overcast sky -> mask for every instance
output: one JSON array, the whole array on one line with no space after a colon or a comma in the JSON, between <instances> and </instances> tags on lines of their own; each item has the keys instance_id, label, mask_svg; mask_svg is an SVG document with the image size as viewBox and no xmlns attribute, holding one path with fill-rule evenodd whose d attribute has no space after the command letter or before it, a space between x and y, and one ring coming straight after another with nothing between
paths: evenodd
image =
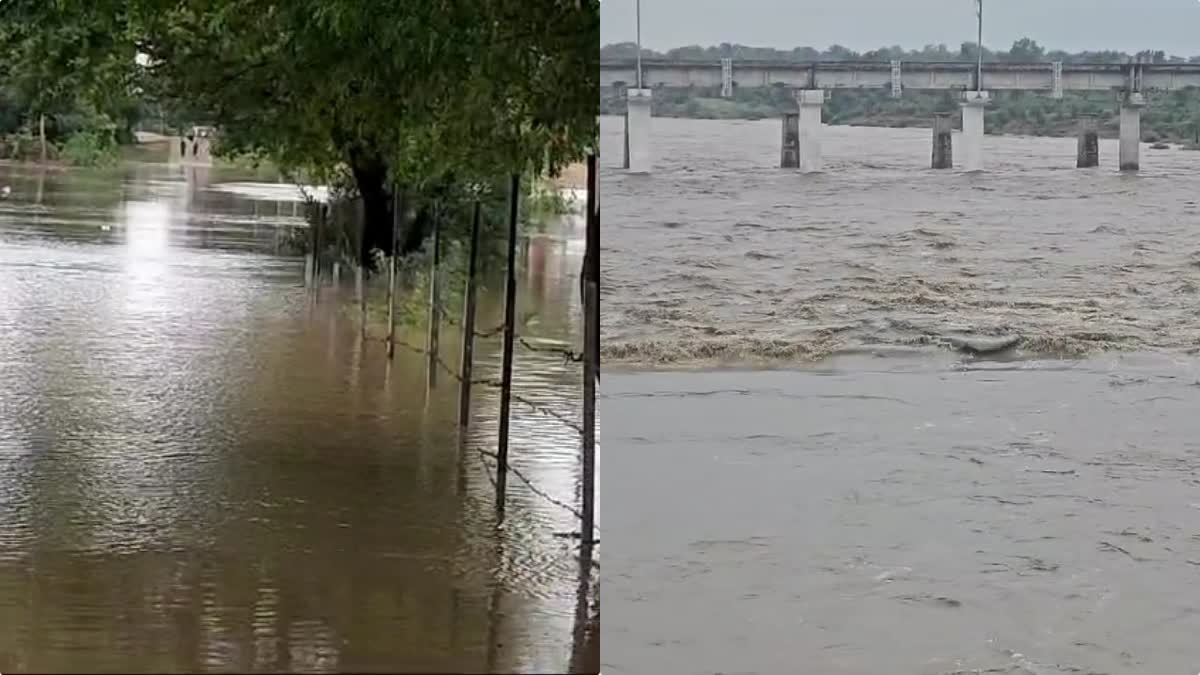
<instances>
[{"instance_id":1,"label":"overcast sky","mask_svg":"<svg viewBox=\"0 0 1200 675\"><path fill-rule=\"evenodd\" d=\"M974 0L642 0L642 45L659 51L688 44L715 45L725 42L782 48L805 46L821 48L837 43L859 51L897 44L906 48L918 48L928 44L945 43L955 49L962 41L975 41ZM1144 49L1159 49L1182 56L1200 55L1200 0L984 0L984 45L1006 48L1017 38L1029 36L1046 48L1071 51L1113 49L1134 52ZM601 0L601 42L605 44L635 39L635 0Z\"/></svg>"}]
</instances>

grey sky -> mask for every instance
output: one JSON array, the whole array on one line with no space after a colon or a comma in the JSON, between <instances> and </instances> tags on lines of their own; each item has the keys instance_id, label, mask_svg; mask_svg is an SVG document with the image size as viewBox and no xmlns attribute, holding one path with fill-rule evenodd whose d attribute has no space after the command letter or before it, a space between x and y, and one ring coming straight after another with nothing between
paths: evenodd
<instances>
[{"instance_id":1,"label":"grey sky","mask_svg":"<svg viewBox=\"0 0 1200 675\"><path fill-rule=\"evenodd\" d=\"M952 47L975 39L974 1L970 0L642 0L642 40L645 47L659 50L691 44L714 45L725 42L782 48L801 46L825 47L837 43L859 51L896 44L909 49L943 42ZM984 0L984 44L1006 48L1017 38L1029 36L1048 49L1060 48L1070 51L1112 49L1134 52L1143 49L1159 49L1182 56L1200 55L1200 2L1196 0ZM601 42L608 43L635 39L635 0L601 0Z\"/></svg>"}]
</instances>

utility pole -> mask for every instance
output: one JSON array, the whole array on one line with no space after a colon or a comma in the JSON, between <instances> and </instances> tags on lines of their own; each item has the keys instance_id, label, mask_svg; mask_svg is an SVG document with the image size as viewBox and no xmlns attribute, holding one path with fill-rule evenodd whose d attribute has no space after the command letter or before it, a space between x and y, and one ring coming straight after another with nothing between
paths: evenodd
<instances>
[{"instance_id":1,"label":"utility pole","mask_svg":"<svg viewBox=\"0 0 1200 675\"><path fill-rule=\"evenodd\" d=\"M636 59L636 85L639 90L642 89L642 66L641 62L642 56L640 23L640 0L636 0L636 46L637 50Z\"/></svg>"},{"instance_id":2,"label":"utility pole","mask_svg":"<svg viewBox=\"0 0 1200 675\"><path fill-rule=\"evenodd\" d=\"M983 0L975 0L977 13L977 70L976 91L982 91L982 65L983 59L982 36L982 24Z\"/></svg>"}]
</instances>

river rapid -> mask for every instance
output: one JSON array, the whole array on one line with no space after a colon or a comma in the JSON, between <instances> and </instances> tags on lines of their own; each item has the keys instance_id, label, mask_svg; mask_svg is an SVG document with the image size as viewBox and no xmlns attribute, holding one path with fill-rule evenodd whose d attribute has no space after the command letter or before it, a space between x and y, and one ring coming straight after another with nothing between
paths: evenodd
<instances>
[{"instance_id":1,"label":"river rapid","mask_svg":"<svg viewBox=\"0 0 1200 675\"><path fill-rule=\"evenodd\" d=\"M1200 197L1193 188L1200 153L1142 148L1142 171L1135 175L1116 172L1116 141L1101 140L1101 168L1076 170L1074 138L984 137L985 173L931 170L929 130L837 127L822 128L825 172L809 176L779 169L779 121L734 122L654 119L655 172L645 177L619 171L622 129L619 118L601 118L605 216L604 354L612 363L657 364L811 360L842 351L936 345L941 335L1020 336L1022 351L1036 355L1081 355L1120 350L1188 352L1200 344L1200 321L1195 321L1200 290Z\"/></svg>"}]
</instances>

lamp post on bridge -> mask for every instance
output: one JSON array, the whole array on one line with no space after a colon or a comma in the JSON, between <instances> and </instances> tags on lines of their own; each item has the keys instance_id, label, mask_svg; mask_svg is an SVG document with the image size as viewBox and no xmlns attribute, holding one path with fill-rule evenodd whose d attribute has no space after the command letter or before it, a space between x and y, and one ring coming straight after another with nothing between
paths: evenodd
<instances>
[{"instance_id":1,"label":"lamp post on bridge","mask_svg":"<svg viewBox=\"0 0 1200 675\"><path fill-rule=\"evenodd\" d=\"M642 50L640 36L640 0L636 0L636 47L637 51L636 56L636 85L639 90L642 89L642 66L641 62L642 56Z\"/></svg>"},{"instance_id":2,"label":"lamp post on bridge","mask_svg":"<svg viewBox=\"0 0 1200 675\"><path fill-rule=\"evenodd\" d=\"M988 100L988 92L983 88L982 71L983 56L982 33L983 0L974 0L977 17L977 56L975 89L963 91L962 114L962 146L963 168L968 171L977 171L982 169L982 144L984 133L984 110Z\"/></svg>"},{"instance_id":3,"label":"lamp post on bridge","mask_svg":"<svg viewBox=\"0 0 1200 675\"><path fill-rule=\"evenodd\" d=\"M649 141L651 118L651 90L644 88L642 64L640 0L636 0L635 8L636 34L636 59L635 88L627 90L626 99L624 167L634 173L646 173L650 171L651 159Z\"/></svg>"},{"instance_id":4,"label":"lamp post on bridge","mask_svg":"<svg viewBox=\"0 0 1200 675\"><path fill-rule=\"evenodd\" d=\"M983 0L975 0L977 17L977 68L976 91L982 91L982 63L983 59L982 42L982 22Z\"/></svg>"}]
</instances>

